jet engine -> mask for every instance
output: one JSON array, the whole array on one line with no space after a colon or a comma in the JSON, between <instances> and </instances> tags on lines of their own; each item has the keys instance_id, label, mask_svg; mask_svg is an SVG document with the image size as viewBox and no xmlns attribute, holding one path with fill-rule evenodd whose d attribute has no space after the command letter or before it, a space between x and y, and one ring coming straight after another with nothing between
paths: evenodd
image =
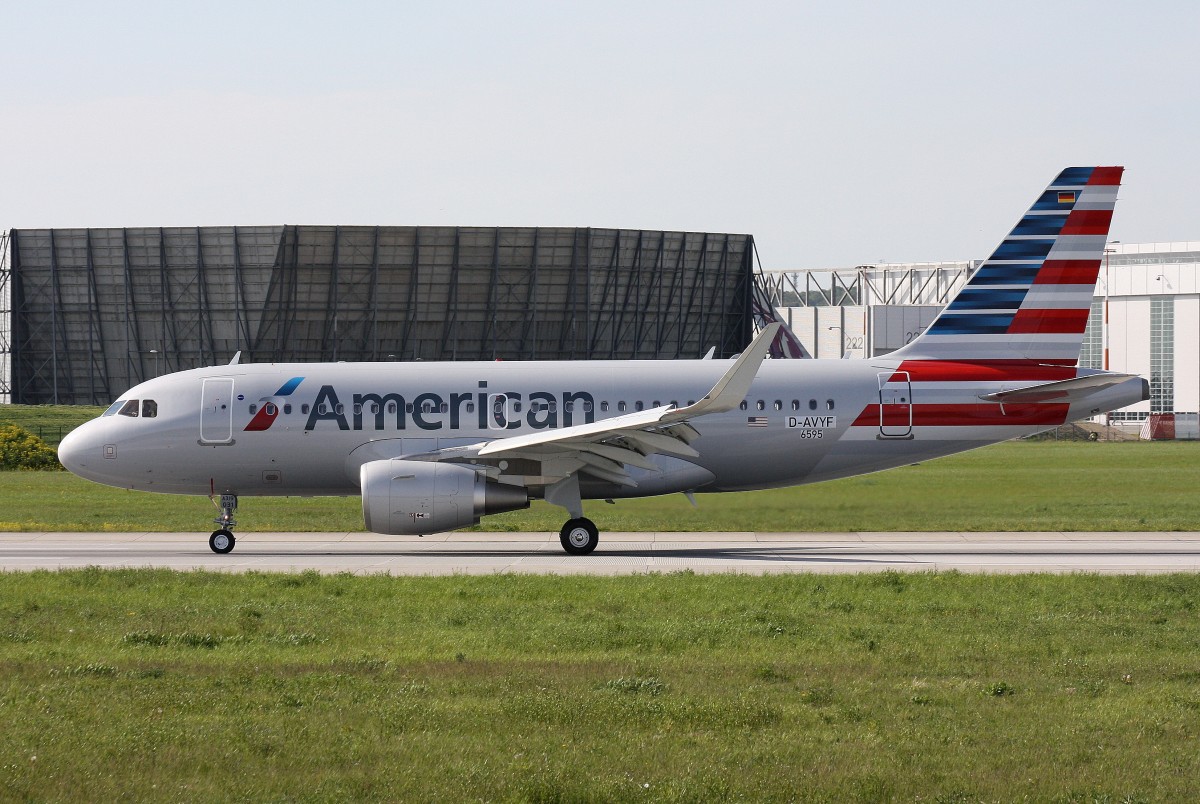
<instances>
[{"instance_id":1,"label":"jet engine","mask_svg":"<svg viewBox=\"0 0 1200 804\"><path fill-rule=\"evenodd\" d=\"M527 489L488 481L483 473L459 464L391 459L366 462L360 469L360 484L365 524L370 531L388 535L416 535L437 533L475 524L485 515L526 508L530 505Z\"/></svg>"}]
</instances>

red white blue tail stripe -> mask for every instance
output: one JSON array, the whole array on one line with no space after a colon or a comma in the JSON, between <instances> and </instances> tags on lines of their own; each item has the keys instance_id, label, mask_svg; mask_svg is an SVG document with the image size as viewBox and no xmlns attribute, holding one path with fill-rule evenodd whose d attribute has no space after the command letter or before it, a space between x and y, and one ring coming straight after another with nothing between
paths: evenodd
<instances>
[{"instance_id":1,"label":"red white blue tail stripe","mask_svg":"<svg viewBox=\"0 0 1200 804\"><path fill-rule=\"evenodd\" d=\"M910 438L918 432L924 442L970 439L987 442L1044 429L1081 416L1073 404L1106 409L1099 383L1062 385L1091 372L1077 367L1123 167L1078 167L1063 169L924 334L888 357L896 360L891 371L879 374L879 398L856 415L852 428L858 438ZM1127 375L1114 375L1113 385L1124 381ZM882 369L886 364L879 359L873 365ZM1042 395L1029 390L1044 387Z\"/></svg>"},{"instance_id":2,"label":"red white blue tail stripe","mask_svg":"<svg viewBox=\"0 0 1200 804\"><path fill-rule=\"evenodd\" d=\"M924 334L895 355L906 360L948 360L1023 362L1039 365L1073 366L1077 362L1108 234L1123 167L1074 167L1063 170Z\"/></svg>"}]
</instances>

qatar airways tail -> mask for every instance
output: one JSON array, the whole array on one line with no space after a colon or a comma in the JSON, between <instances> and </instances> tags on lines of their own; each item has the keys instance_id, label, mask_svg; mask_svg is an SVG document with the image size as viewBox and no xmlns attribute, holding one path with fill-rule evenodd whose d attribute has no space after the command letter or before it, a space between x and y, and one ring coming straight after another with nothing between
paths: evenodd
<instances>
[{"instance_id":1,"label":"qatar airways tail","mask_svg":"<svg viewBox=\"0 0 1200 804\"><path fill-rule=\"evenodd\" d=\"M704 494L803 484L887 469L1019 437L1148 399L1148 384L1141 377L1077 367L1079 354L1122 172L1121 167L1079 167L1062 170L926 332L898 352L861 360L764 360L779 325L767 326L734 360L443 363L229 364L166 375L131 388L100 417L70 433L59 448L60 459L69 470L90 480L128 489L209 496L220 509L209 545L218 554L232 550L238 498L258 496L360 495L368 529L390 535L428 534L469 526L487 515L526 507L537 498L564 508L569 516L559 535L567 553L590 554L600 541L597 525L583 515L582 501L677 493Z\"/></svg>"}]
</instances>

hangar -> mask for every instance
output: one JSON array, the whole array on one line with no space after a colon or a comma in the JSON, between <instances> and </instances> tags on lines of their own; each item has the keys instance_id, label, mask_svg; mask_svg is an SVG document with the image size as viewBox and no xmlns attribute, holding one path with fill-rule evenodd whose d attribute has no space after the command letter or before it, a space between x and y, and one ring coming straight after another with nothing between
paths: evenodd
<instances>
[{"instance_id":1,"label":"hangar","mask_svg":"<svg viewBox=\"0 0 1200 804\"><path fill-rule=\"evenodd\" d=\"M0 399L16 403L106 404L128 387L157 374L229 361L238 351L245 362L423 360L700 358L712 347L718 357L735 355L752 337L755 316L765 313L755 302L754 242L752 235L582 228L545 228L281 225L171 228L13 229L0 243Z\"/></svg>"}]
</instances>

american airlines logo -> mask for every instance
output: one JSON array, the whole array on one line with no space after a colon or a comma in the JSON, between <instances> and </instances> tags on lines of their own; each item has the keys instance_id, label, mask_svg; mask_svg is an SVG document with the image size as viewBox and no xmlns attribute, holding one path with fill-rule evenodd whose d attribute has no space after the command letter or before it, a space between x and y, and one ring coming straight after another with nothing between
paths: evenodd
<instances>
[{"instance_id":1,"label":"american airlines logo","mask_svg":"<svg viewBox=\"0 0 1200 804\"><path fill-rule=\"evenodd\" d=\"M332 385L322 385L310 409L305 429L311 431L323 423L341 430L404 430L412 428L427 431L470 429L489 430L515 430L526 426L534 431L595 422L595 402L591 393L580 391L488 392L486 381L479 381L477 391L445 394L426 392L408 398L397 392L352 393L346 404Z\"/></svg>"},{"instance_id":2,"label":"american airlines logo","mask_svg":"<svg viewBox=\"0 0 1200 804\"><path fill-rule=\"evenodd\" d=\"M297 389L304 379L303 377L294 377L286 382L276 393L268 397L264 397L259 400L259 407L253 418L243 430L247 431L264 431L270 428L279 414L281 405L281 399L290 396Z\"/></svg>"}]
</instances>

